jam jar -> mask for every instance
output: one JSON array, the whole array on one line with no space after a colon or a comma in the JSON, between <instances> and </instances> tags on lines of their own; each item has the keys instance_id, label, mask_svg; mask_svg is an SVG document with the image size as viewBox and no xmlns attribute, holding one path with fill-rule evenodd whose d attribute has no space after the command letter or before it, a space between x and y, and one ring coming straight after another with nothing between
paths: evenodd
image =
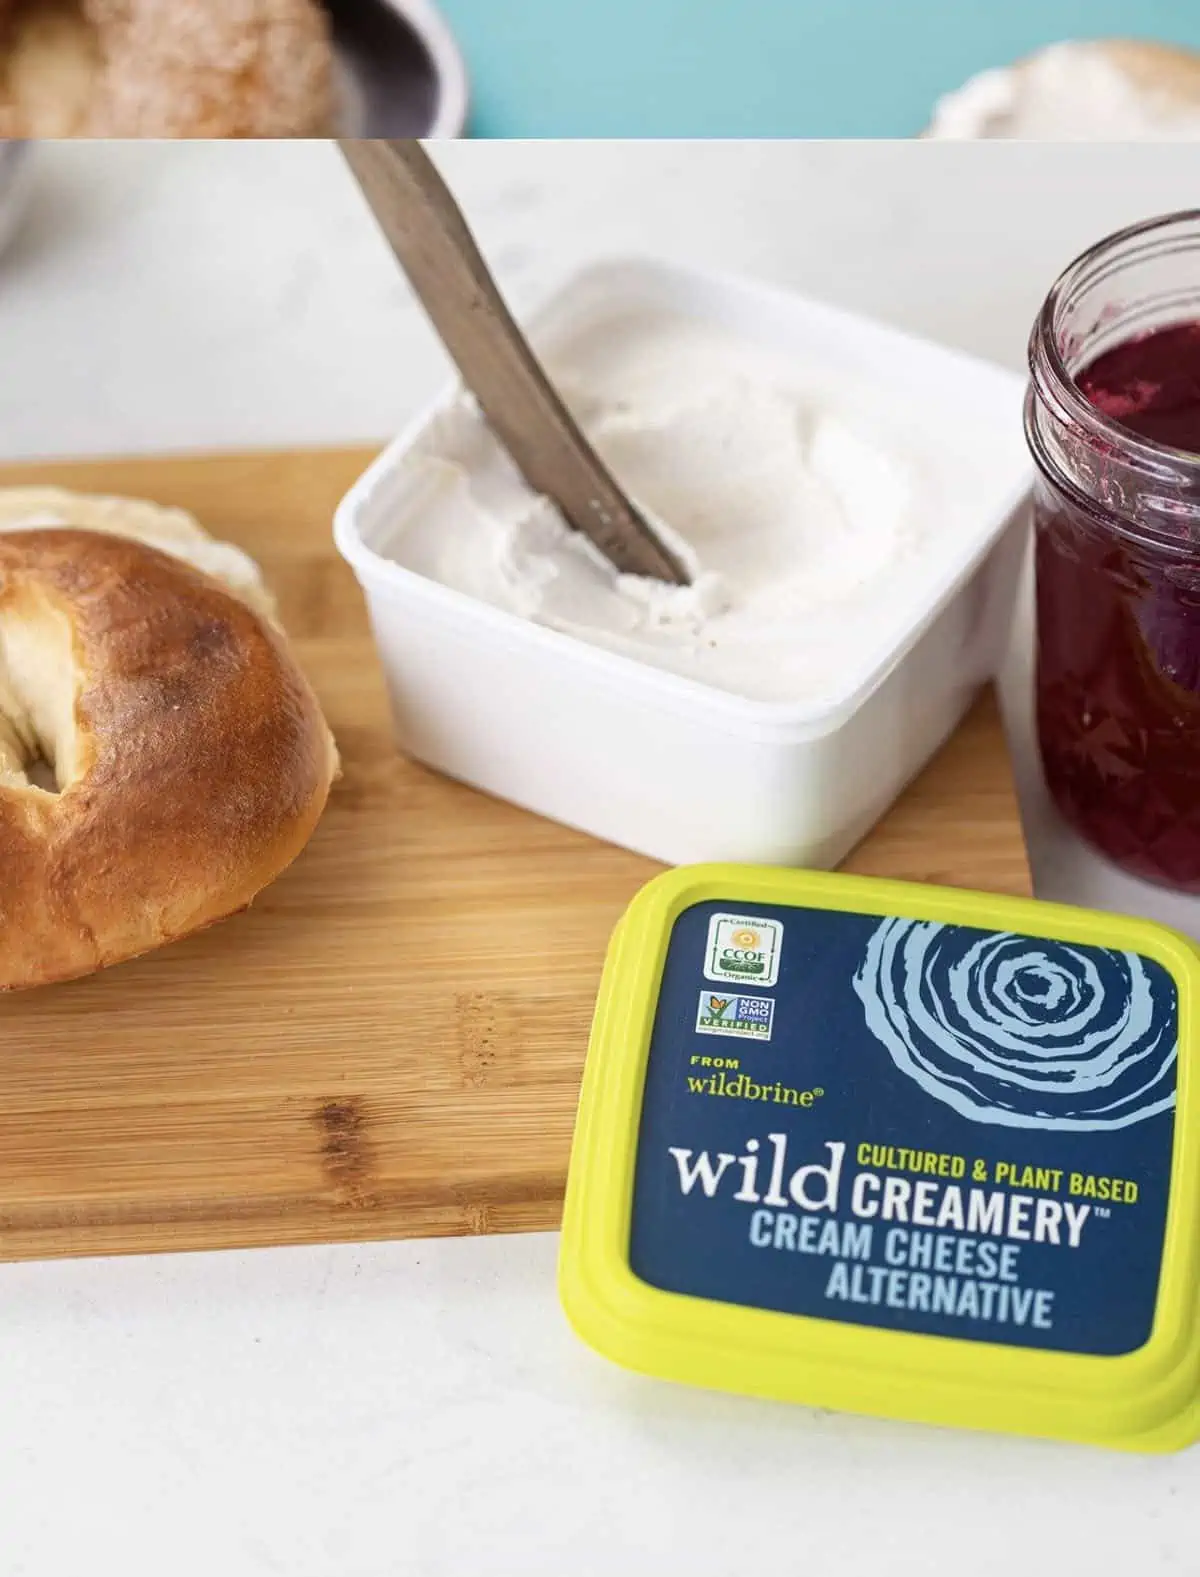
<instances>
[{"instance_id":1,"label":"jam jar","mask_svg":"<svg viewBox=\"0 0 1200 1577\"><path fill-rule=\"evenodd\" d=\"M1088 843L1122 867L1146 880L1200 893L1200 209L1146 221L1103 240L1072 263L1050 291L1032 332L1025 427L1036 466L1034 509L1036 584L1036 714L1039 745L1048 789L1059 810Z\"/></svg>"}]
</instances>

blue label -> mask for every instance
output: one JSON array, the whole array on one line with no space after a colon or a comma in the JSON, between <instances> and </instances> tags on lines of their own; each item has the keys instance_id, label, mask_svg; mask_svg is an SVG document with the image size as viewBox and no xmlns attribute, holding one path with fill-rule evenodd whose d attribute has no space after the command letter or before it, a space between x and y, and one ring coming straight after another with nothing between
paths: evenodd
<instances>
[{"instance_id":1,"label":"blue label","mask_svg":"<svg viewBox=\"0 0 1200 1577\"><path fill-rule=\"evenodd\" d=\"M671 937L650 1051L637 1160L630 1252L633 1272L653 1286L715 1300L898 1330L1070 1352L1116 1355L1142 1347L1151 1332L1160 1271L1173 1142L1178 1018L1175 983L1163 967L1139 954L916 920L778 907L758 908L746 926L775 922L778 980L768 994L730 999L748 1032L720 1038L711 1031L712 988L704 984L713 915L731 911L727 901L694 906L678 919Z\"/></svg>"}]
</instances>

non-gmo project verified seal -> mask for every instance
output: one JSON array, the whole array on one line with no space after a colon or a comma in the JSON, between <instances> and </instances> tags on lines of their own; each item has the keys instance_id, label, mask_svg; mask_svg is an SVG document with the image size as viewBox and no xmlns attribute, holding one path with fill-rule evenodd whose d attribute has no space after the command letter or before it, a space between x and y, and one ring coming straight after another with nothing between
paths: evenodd
<instances>
[{"instance_id":1,"label":"non-gmo project verified seal","mask_svg":"<svg viewBox=\"0 0 1200 1577\"><path fill-rule=\"evenodd\" d=\"M781 922L720 913L712 916L709 924L704 969L705 978L768 988L777 982L783 927Z\"/></svg>"},{"instance_id":2,"label":"non-gmo project verified seal","mask_svg":"<svg viewBox=\"0 0 1200 1577\"><path fill-rule=\"evenodd\" d=\"M774 1008L774 1000L765 997L723 994L704 991L700 995L696 1026L697 1033L747 1038L764 1041L771 1039Z\"/></svg>"}]
</instances>

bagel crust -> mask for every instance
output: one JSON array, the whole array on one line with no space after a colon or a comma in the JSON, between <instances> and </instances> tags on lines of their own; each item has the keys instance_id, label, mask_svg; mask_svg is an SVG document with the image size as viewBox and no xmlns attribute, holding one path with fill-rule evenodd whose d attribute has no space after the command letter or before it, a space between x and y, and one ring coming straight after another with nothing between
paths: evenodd
<instances>
[{"instance_id":1,"label":"bagel crust","mask_svg":"<svg viewBox=\"0 0 1200 1577\"><path fill-rule=\"evenodd\" d=\"M337 769L336 750L317 701L278 630L214 580L164 552L127 538L71 528L0 533L0 989L21 989L81 976L186 936L243 908L297 856L316 827ZM28 771L39 758L54 769L59 791L36 785Z\"/></svg>"}]
</instances>

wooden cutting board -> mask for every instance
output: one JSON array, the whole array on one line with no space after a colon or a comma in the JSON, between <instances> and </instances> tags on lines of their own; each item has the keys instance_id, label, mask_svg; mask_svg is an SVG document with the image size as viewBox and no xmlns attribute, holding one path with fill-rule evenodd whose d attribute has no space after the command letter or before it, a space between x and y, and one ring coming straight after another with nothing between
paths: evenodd
<instances>
[{"instance_id":1,"label":"wooden cutting board","mask_svg":"<svg viewBox=\"0 0 1200 1577\"><path fill-rule=\"evenodd\" d=\"M0 471L0 486L39 482L146 497L185 507L262 562L343 752L345 772L310 848L249 912L191 940L81 982L0 999L0 1257L8 1258L532 1229L556 1226L592 1004L607 938L624 905L656 865L473 792L400 759L391 742L385 695L356 585L330 544L333 506L371 456L341 451L22 467ZM992 698L986 696L948 747L847 863L852 870L1026 894L1030 884L1003 737Z\"/></svg>"}]
</instances>

